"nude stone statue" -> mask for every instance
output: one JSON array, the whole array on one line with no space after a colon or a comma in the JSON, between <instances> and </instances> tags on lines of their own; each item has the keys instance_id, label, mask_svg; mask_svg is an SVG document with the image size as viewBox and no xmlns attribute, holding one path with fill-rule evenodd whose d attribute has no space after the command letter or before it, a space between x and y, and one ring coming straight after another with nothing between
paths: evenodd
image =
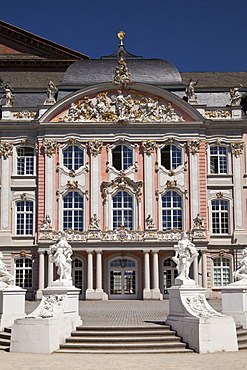
<instances>
[{"instance_id":1,"label":"nude stone statue","mask_svg":"<svg viewBox=\"0 0 247 370\"><path fill-rule=\"evenodd\" d=\"M56 243L50 246L48 251L49 257L50 262L54 263L57 268L57 272L59 276L59 279L54 282L53 281L53 285L72 285L71 266L72 259L71 258L73 251L72 253L72 248L70 244L68 243L64 234L61 234L59 238L56 242Z\"/></svg>"},{"instance_id":2,"label":"nude stone statue","mask_svg":"<svg viewBox=\"0 0 247 370\"><path fill-rule=\"evenodd\" d=\"M4 288L8 286L9 285L14 285L14 276L10 274L7 270L6 264L4 263L2 259L3 259L3 254L0 250L0 288Z\"/></svg>"},{"instance_id":3,"label":"nude stone statue","mask_svg":"<svg viewBox=\"0 0 247 370\"><path fill-rule=\"evenodd\" d=\"M242 258L239 263L239 268L235 271L233 273L233 277L238 281L229 285L247 285L247 247L245 247L242 251L241 253L243 257Z\"/></svg>"}]
</instances>

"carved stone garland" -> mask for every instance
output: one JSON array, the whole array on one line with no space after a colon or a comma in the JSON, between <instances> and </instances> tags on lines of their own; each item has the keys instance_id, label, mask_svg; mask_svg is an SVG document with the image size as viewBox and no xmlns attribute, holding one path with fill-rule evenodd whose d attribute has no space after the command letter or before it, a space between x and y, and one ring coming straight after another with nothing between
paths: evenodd
<instances>
[{"instance_id":1,"label":"carved stone garland","mask_svg":"<svg viewBox=\"0 0 247 370\"><path fill-rule=\"evenodd\" d=\"M1 142L0 145L0 155L3 156L4 159L6 159L10 156L12 155L13 151L13 144L9 142Z\"/></svg>"},{"instance_id":2,"label":"carved stone garland","mask_svg":"<svg viewBox=\"0 0 247 370\"><path fill-rule=\"evenodd\" d=\"M108 198L110 191L109 189L113 190L117 188L120 191L124 191L129 188L133 190L138 201L139 203L141 200L142 190L142 181L136 182L122 175L123 176L118 177L113 180L109 182L102 182L101 189L104 200L104 204Z\"/></svg>"},{"instance_id":3,"label":"carved stone garland","mask_svg":"<svg viewBox=\"0 0 247 370\"><path fill-rule=\"evenodd\" d=\"M232 142L231 145L231 151L234 156L235 154L235 157L239 157L243 152L244 147L244 143L240 141L235 141L237 142Z\"/></svg>"},{"instance_id":4,"label":"carved stone garland","mask_svg":"<svg viewBox=\"0 0 247 370\"><path fill-rule=\"evenodd\" d=\"M98 140L93 140L95 141L91 141L88 143L88 147L91 154L95 157L99 154L100 154L102 150L103 144L102 142Z\"/></svg>"},{"instance_id":5,"label":"carved stone garland","mask_svg":"<svg viewBox=\"0 0 247 370\"><path fill-rule=\"evenodd\" d=\"M42 143L43 143L44 151L47 155L49 157L53 156L52 155L56 153L56 149L57 151L59 147L59 144L55 141L48 139L44 139Z\"/></svg>"},{"instance_id":6,"label":"carved stone garland","mask_svg":"<svg viewBox=\"0 0 247 370\"><path fill-rule=\"evenodd\" d=\"M154 153L154 152L157 148L157 143L155 141L147 140L148 141L143 141L142 144L144 151L148 156L152 154L150 153Z\"/></svg>"},{"instance_id":7,"label":"carved stone garland","mask_svg":"<svg viewBox=\"0 0 247 370\"><path fill-rule=\"evenodd\" d=\"M188 140L190 141L187 141L186 147L188 152L191 153L193 154L191 155L194 155L199 152L200 146L200 141L192 140Z\"/></svg>"}]
</instances>

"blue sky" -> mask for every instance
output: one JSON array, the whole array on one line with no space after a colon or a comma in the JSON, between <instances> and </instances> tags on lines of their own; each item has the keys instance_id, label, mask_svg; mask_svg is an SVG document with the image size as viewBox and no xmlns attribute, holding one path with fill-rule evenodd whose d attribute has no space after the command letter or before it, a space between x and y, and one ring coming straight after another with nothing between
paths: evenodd
<instances>
[{"instance_id":1,"label":"blue sky","mask_svg":"<svg viewBox=\"0 0 247 370\"><path fill-rule=\"evenodd\" d=\"M127 51L136 55L141 55L145 58L159 58L167 60L172 63L181 71L247 71L247 0L126 0L122 1L112 0L8 0L1 0L1 19L16 26L95 58L110 54L116 50L118 45L117 32L122 29L126 32L125 45Z\"/></svg>"}]
</instances>

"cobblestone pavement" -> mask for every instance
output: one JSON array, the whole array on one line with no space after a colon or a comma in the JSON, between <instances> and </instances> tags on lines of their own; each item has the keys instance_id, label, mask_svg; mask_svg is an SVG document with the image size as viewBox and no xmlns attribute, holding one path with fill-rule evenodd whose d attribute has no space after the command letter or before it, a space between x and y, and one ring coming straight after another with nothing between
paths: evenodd
<instances>
[{"instance_id":1,"label":"cobblestone pavement","mask_svg":"<svg viewBox=\"0 0 247 370\"><path fill-rule=\"evenodd\" d=\"M161 325L165 323L169 308L169 300L157 301L136 301L127 300L123 301L79 301L79 313L82 319L84 326L142 326ZM37 306L39 302L35 301L36 302L26 302L26 313L32 312ZM221 300L210 300L209 302L216 310L221 311Z\"/></svg>"}]
</instances>

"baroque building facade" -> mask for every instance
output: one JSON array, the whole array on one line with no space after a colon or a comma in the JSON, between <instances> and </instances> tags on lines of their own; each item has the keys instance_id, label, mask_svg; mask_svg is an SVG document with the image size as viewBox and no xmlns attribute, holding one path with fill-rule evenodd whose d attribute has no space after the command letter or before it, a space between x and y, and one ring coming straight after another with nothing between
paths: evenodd
<instances>
[{"instance_id":1,"label":"baroque building facade","mask_svg":"<svg viewBox=\"0 0 247 370\"><path fill-rule=\"evenodd\" d=\"M75 285L81 289L80 299L162 299L168 297L168 289L174 282L177 273L173 259L175 245L185 230L200 254L194 262L191 276L213 296L219 295L221 288L232 281L232 271L236 269L241 251L246 245L246 172L247 164L246 137L245 92L247 85L247 72L224 72L180 73L171 63L158 59L144 59L128 53L123 44L124 32L118 34L120 42L117 53L95 60L0 21L0 59L3 94L1 109L0 132L1 201L0 210L0 246L9 270L15 277L16 284L26 288L28 299L40 298L42 289L55 280L55 272L47 252L51 244L64 232L73 249L72 273Z\"/></svg>"}]
</instances>

